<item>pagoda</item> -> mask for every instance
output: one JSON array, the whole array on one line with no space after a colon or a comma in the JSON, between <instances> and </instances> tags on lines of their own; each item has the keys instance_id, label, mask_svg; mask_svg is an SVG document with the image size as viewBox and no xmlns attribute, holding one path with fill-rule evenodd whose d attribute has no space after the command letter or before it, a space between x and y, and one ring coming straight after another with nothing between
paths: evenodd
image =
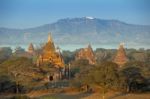
<instances>
[{"instance_id":1,"label":"pagoda","mask_svg":"<svg viewBox=\"0 0 150 99\"><path fill-rule=\"evenodd\" d=\"M33 54L34 54L35 50L34 51L34 47L32 43L30 43L28 49L28 53Z\"/></svg>"},{"instance_id":2,"label":"pagoda","mask_svg":"<svg viewBox=\"0 0 150 99\"><path fill-rule=\"evenodd\" d=\"M75 59L77 60L81 59L85 59L88 60L89 64L95 64L96 62L95 56L92 48L90 44L89 44L87 48L85 48L79 49L81 50L77 52Z\"/></svg>"},{"instance_id":3,"label":"pagoda","mask_svg":"<svg viewBox=\"0 0 150 99\"><path fill-rule=\"evenodd\" d=\"M122 43L121 43L118 50L114 60L114 62L120 66L124 65L127 61L126 53L124 48L124 44Z\"/></svg>"},{"instance_id":4,"label":"pagoda","mask_svg":"<svg viewBox=\"0 0 150 99\"><path fill-rule=\"evenodd\" d=\"M64 67L64 63L60 50L57 48L56 50L54 43L52 39L51 34L48 35L48 40L44 46L43 45L42 52L39 56L38 63L37 61L38 65L40 65L44 63L49 63L53 65L57 68L63 68Z\"/></svg>"}]
</instances>

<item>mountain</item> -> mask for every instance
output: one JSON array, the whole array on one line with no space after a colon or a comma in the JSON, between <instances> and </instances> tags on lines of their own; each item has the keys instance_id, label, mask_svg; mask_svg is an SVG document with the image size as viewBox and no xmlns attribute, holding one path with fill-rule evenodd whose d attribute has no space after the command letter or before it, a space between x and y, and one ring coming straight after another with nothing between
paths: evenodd
<instances>
[{"instance_id":1,"label":"mountain","mask_svg":"<svg viewBox=\"0 0 150 99\"><path fill-rule=\"evenodd\" d=\"M138 46L142 45L143 46L149 46L150 44L150 39L149 41L150 35L150 25L138 25L130 24L116 20L105 20L96 18L88 17L84 17L80 18L71 18L61 19L54 23L48 24L43 25L38 27L25 29L14 29L4 28L0 28L0 43L1 45L8 44L29 44L30 42L35 43L41 43L46 41L47 39L48 33L51 32L53 37L54 41L59 44L86 44L90 42L90 43L99 44L117 44L117 46L120 42L124 42L131 46L133 45Z\"/></svg>"}]
</instances>

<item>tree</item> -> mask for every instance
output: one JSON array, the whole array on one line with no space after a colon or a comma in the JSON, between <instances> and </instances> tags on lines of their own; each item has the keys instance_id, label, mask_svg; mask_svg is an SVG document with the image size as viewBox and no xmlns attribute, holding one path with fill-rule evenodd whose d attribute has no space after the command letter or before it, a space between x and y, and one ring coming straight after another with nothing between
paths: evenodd
<instances>
[{"instance_id":1,"label":"tree","mask_svg":"<svg viewBox=\"0 0 150 99\"><path fill-rule=\"evenodd\" d=\"M26 58L20 57L18 58L16 58L10 59L4 62L0 65L1 71L0 69L0 74L3 75L9 76L11 78L12 82L15 82L16 89L16 93L19 93L19 88L20 86L24 86L28 85L31 81L32 77L33 79L34 74L32 70L33 66L32 68L33 65L31 60Z\"/></svg>"},{"instance_id":2,"label":"tree","mask_svg":"<svg viewBox=\"0 0 150 99\"><path fill-rule=\"evenodd\" d=\"M24 49L19 46L15 48L15 52L13 53L18 54L26 52L25 51L25 49Z\"/></svg>"},{"instance_id":3,"label":"tree","mask_svg":"<svg viewBox=\"0 0 150 99\"><path fill-rule=\"evenodd\" d=\"M98 63L100 63L104 61L109 61L113 60L114 57L116 52L116 49L107 49L97 48L95 52L96 58Z\"/></svg>"},{"instance_id":4,"label":"tree","mask_svg":"<svg viewBox=\"0 0 150 99\"><path fill-rule=\"evenodd\" d=\"M149 73L150 69L149 63L145 62L137 61L129 61L131 62L127 62L124 66L125 68L130 67L135 67L140 69L141 73L141 74L144 78L149 79L150 77L150 71Z\"/></svg>"},{"instance_id":5,"label":"tree","mask_svg":"<svg viewBox=\"0 0 150 99\"><path fill-rule=\"evenodd\" d=\"M1 63L11 57L12 53L12 49L9 47L4 47L0 48L0 63Z\"/></svg>"},{"instance_id":6,"label":"tree","mask_svg":"<svg viewBox=\"0 0 150 99\"><path fill-rule=\"evenodd\" d=\"M101 64L96 67L98 68L95 68L94 72L93 70L94 81L97 85L101 86L103 90L103 99L104 99L105 95L105 94L108 90L110 88L114 86L115 87L117 86L118 82L118 76L117 71L118 65L112 62L105 62L101 63Z\"/></svg>"},{"instance_id":7,"label":"tree","mask_svg":"<svg viewBox=\"0 0 150 99\"><path fill-rule=\"evenodd\" d=\"M80 72L81 74L82 71L86 71L87 70L91 67L92 67L89 63L89 61L85 59L82 59L74 61L71 63L71 73L73 78L76 74Z\"/></svg>"},{"instance_id":8,"label":"tree","mask_svg":"<svg viewBox=\"0 0 150 99\"><path fill-rule=\"evenodd\" d=\"M14 88L14 84L11 79L8 75L0 75L0 92L2 92L14 90L13 86ZM11 90L7 88L10 87L11 87Z\"/></svg>"},{"instance_id":9,"label":"tree","mask_svg":"<svg viewBox=\"0 0 150 99\"><path fill-rule=\"evenodd\" d=\"M95 66L91 69L83 71L79 73L76 79L80 79L80 82L83 84L88 84L93 85L91 84L97 85L101 87L103 91L103 98L105 97L105 93L109 90L107 89L117 86L118 82L118 77L119 75L117 73L117 69L118 65L112 62L102 62L102 63Z\"/></svg>"},{"instance_id":10,"label":"tree","mask_svg":"<svg viewBox=\"0 0 150 99\"><path fill-rule=\"evenodd\" d=\"M120 78L124 77L123 78L125 79L122 79L123 83L122 81L122 85L125 85L123 86L126 90L126 92L134 91L137 90L138 86L138 84L140 84L144 82L144 78L141 74L141 70L139 68L135 67L126 67L128 68L123 68L125 69L121 70L120 74Z\"/></svg>"},{"instance_id":11,"label":"tree","mask_svg":"<svg viewBox=\"0 0 150 99\"><path fill-rule=\"evenodd\" d=\"M150 74L149 72L150 68L148 64L148 63L143 62L139 61L131 61L127 63L126 63L123 68L121 68L119 72L120 76L120 79L122 86L126 91L127 92L134 91L138 91L142 89L143 86L144 88L147 84L147 81L146 80L150 79Z\"/></svg>"},{"instance_id":12,"label":"tree","mask_svg":"<svg viewBox=\"0 0 150 99\"><path fill-rule=\"evenodd\" d=\"M63 58L65 63L67 64L75 59L74 55L75 57L75 52L67 51L63 51L62 54Z\"/></svg>"}]
</instances>

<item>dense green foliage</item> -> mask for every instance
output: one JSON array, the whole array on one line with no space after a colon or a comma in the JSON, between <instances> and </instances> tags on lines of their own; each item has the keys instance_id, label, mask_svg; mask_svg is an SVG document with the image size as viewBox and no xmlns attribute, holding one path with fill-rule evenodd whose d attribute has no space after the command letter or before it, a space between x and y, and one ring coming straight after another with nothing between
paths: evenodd
<instances>
[{"instance_id":1,"label":"dense green foliage","mask_svg":"<svg viewBox=\"0 0 150 99\"><path fill-rule=\"evenodd\" d=\"M14 86L18 89L15 89L18 93L20 89L21 89L23 89L18 87L23 87L28 86L31 81L33 74L32 75L33 71L32 70L33 66L32 61L29 59L21 57L19 58L13 58L15 57L11 58L7 60L0 64L0 69L1 67L0 73L1 79L5 77L8 77L4 79L6 80L2 80L4 81L12 83L12 86L8 86L8 87L12 87ZM3 84L7 84L4 82L0 83ZM1 86L2 90L3 89L2 87L6 85ZM20 90L22 91L24 90ZM10 79L7 79L8 78Z\"/></svg>"},{"instance_id":2,"label":"dense green foliage","mask_svg":"<svg viewBox=\"0 0 150 99\"><path fill-rule=\"evenodd\" d=\"M62 55L64 59L64 62L67 64L75 59L75 52L68 51L64 51L63 50Z\"/></svg>"},{"instance_id":3,"label":"dense green foliage","mask_svg":"<svg viewBox=\"0 0 150 99\"><path fill-rule=\"evenodd\" d=\"M79 71L76 75L74 81L74 86L75 84L79 87L83 85L97 85L101 87L105 93L109 88L109 90L112 89L124 91L129 92L140 92L144 91L149 90L148 87L150 84L149 82L150 78L149 68L150 68L146 63L142 62L130 62L126 64L125 65L124 67L120 68L119 69L118 65L112 62L101 62L101 63L96 65L91 68L90 69L87 64L87 67Z\"/></svg>"}]
</instances>

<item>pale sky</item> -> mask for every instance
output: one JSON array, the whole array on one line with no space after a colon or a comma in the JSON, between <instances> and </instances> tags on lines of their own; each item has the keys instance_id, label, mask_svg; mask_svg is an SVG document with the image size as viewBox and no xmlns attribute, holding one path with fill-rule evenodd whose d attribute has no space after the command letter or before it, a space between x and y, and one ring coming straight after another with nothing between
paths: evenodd
<instances>
[{"instance_id":1,"label":"pale sky","mask_svg":"<svg viewBox=\"0 0 150 99\"><path fill-rule=\"evenodd\" d=\"M150 25L150 0L0 0L0 27L15 28L27 28L34 27L55 22L59 19L66 18L71 18L89 16L102 19L115 19L126 22L132 24Z\"/></svg>"}]
</instances>

